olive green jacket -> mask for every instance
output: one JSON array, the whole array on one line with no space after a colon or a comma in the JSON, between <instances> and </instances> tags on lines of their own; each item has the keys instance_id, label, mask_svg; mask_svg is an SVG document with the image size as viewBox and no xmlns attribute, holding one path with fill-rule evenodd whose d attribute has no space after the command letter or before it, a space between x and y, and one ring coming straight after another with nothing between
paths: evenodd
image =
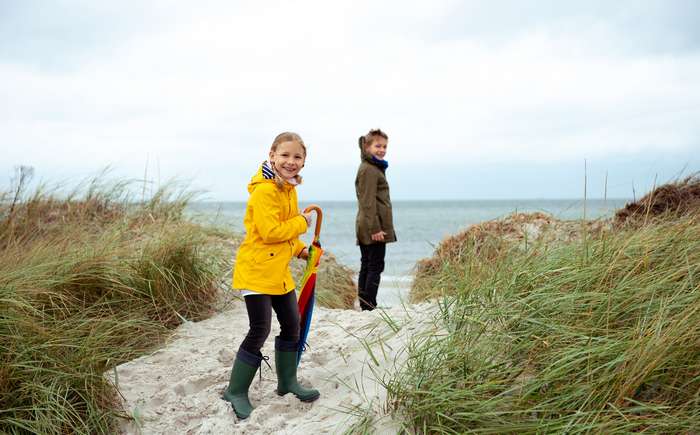
<instances>
[{"instance_id":1,"label":"olive green jacket","mask_svg":"<svg viewBox=\"0 0 700 435\"><path fill-rule=\"evenodd\" d=\"M371 240L371 235L381 231L386 233L383 243L391 243L397 240L393 226L392 207L390 198L389 187L384 170L373 163L371 156L365 153L361 147L361 163L358 169L355 184L358 203L358 211L356 221L356 231L357 243L365 245L378 243Z\"/></svg>"}]
</instances>

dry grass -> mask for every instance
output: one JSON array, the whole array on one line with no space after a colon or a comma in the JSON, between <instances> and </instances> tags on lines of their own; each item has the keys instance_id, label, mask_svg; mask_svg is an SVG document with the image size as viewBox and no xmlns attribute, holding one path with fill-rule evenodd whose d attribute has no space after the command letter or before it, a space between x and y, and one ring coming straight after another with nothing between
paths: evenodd
<instances>
[{"instance_id":1,"label":"dry grass","mask_svg":"<svg viewBox=\"0 0 700 435\"><path fill-rule=\"evenodd\" d=\"M619 226L623 225L640 226L656 218L668 219L670 217L678 217L700 211L700 176L695 174L678 181L665 184L655 189L637 201L630 203L615 213L615 224Z\"/></svg>"},{"instance_id":2,"label":"dry grass","mask_svg":"<svg viewBox=\"0 0 700 435\"><path fill-rule=\"evenodd\" d=\"M0 351L0 433L31 433L54 434L77 433L114 433L114 418L119 414L117 393L102 374L111 367L133 358L159 344L169 330L186 319L196 320L209 316L216 299L219 279L225 268L225 252L213 240L218 239L215 232L183 220L182 212L191 194L166 187L144 201L133 201L128 183L90 180L66 195L41 186L28 195L25 191L29 180L24 176L10 192L0 193Z\"/></svg>"},{"instance_id":3,"label":"dry grass","mask_svg":"<svg viewBox=\"0 0 700 435\"><path fill-rule=\"evenodd\" d=\"M389 403L406 423L410 431L418 433L696 433L700 432L700 280L700 210L698 177L692 177L665 185L618 211L614 220L560 222L544 214L516 215L478 225L442 242L433 256L418 266L413 298L437 297L442 309L436 321L444 334L412 342L407 365L388 385Z\"/></svg>"},{"instance_id":4,"label":"dry grass","mask_svg":"<svg viewBox=\"0 0 700 435\"><path fill-rule=\"evenodd\" d=\"M445 262L426 279L444 288L437 328L445 333L411 343L406 367L388 384L388 403L412 433L424 433L699 433L700 425L700 215L691 213L680 216L665 214L650 225L603 231L599 237L585 237L585 231L563 244L557 236L551 242L535 244L526 249L520 225L494 223L487 226L506 235L474 233L455 249L443 251ZM572 236L564 231L562 241Z\"/></svg>"},{"instance_id":5,"label":"dry grass","mask_svg":"<svg viewBox=\"0 0 700 435\"><path fill-rule=\"evenodd\" d=\"M504 218L473 225L461 232L442 241L436 249L432 257L420 260L416 265L414 272L415 276L411 291L411 299L415 302L446 294L454 293L453 279L448 280L440 279L446 276L456 275L461 280L466 278L475 283L492 273L494 269L506 267L509 258L518 253L544 251L554 242L569 242L581 239L584 234L591 237L597 237L612 228L609 220L579 221L563 221L541 212L535 213L514 213Z\"/></svg>"}]
</instances>

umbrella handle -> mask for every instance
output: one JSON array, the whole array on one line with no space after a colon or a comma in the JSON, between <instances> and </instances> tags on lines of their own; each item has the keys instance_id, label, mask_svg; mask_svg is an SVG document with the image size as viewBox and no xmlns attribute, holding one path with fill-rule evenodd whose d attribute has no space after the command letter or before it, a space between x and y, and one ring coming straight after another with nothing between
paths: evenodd
<instances>
[{"instance_id":1,"label":"umbrella handle","mask_svg":"<svg viewBox=\"0 0 700 435\"><path fill-rule=\"evenodd\" d=\"M304 209L304 213L308 213L312 211L315 211L317 215L316 220L314 239L316 241L318 241L320 235L320 231L322 222L322 218L323 214L321 208L317 205L312 204Z\"/></svg>"}]
</instances>

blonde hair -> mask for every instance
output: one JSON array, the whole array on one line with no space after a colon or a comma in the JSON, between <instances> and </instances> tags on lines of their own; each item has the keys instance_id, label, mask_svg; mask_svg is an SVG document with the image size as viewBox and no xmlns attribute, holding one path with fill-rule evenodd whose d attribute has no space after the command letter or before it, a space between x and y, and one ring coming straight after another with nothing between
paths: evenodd
<instances>
[{"instance_id":1,"label":"blonde hair","mask_svg":"<svg viewBox=\"0 0 700 435\"><path fill-rule=\"evenodd\" d=\"M374 142L375 138L382 137L388 141L388 136L385 132L380 129L371 129L366 135L360 136L358 141L360 146L362 147L362 150L366 150L366 146L370 146Z\"/></svg>"},{"instance_id":2,"label":"blonde hair","mask_svg":"<svg viewBox=\"0 0 700 435\"><path fill-rule=\"evenodd\" d=\"M306 146L302 138L297 133L291 132L283 132L276 136L270 148L270 152L276 152L278 145L284 142L292 141L297 143L303 148L304 158L307 154ZM271 166L273 171L275 175L275 182L278 188L282 188L286 181L278 175L273 163ZM302 177L298 174L294 177L299 185L302 181Z\"/></svg>"}]
</instances>

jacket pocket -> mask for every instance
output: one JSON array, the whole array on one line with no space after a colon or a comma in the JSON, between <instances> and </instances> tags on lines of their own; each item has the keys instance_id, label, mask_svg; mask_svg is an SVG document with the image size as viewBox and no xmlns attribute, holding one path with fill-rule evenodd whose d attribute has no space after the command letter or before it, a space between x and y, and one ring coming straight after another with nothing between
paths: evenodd
<instances>
[{"instance_id":1,"label":"jacket pocket","mask_svg":"<svg viewBox=\"0 0 700 435\"><path fill-rule=\"evenodd\" d=\"M288 248L286 243L282 243L280 244L268 245L263 247L260 251L255 254L254 258L255 262L259 264L269 262L276 259L280 258Z\"/></svg>"}]
</instances>

